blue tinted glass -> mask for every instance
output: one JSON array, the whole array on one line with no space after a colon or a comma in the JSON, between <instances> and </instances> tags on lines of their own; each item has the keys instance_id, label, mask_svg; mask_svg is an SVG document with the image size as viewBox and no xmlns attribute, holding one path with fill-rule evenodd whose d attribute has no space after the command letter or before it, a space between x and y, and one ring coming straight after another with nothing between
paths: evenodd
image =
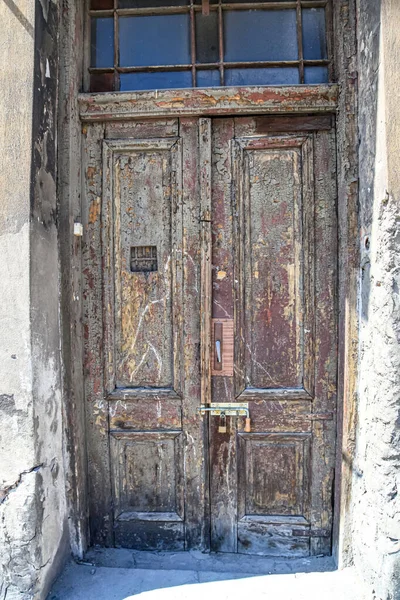
<instances>
[{"instance_id":1,"label":"blue tinted glass","mask_svg":"<svg viewBox=\"0 0 400 600\"><path fill-rule=\"evenodd\" d=\"M224 14L225 48L225 61L261 61L294 60L298 59L298 49L296 27L296 10L277 10L273 11L263 10L241 10L231 11L227 10Z\"/></svg>"},{"instance_id":2,"label":"blue tinted glass","mask_svg":"<svg viewBox=\"0 0 400 600\"><path fill-rule=\"evenodd\" d=\"M172 3L171 0L119 0L118 4L120 8L147 8L171 6L171 5L178 6L183 6L188 4L188 0L174 0Z\"/></svg>"},{"instance_id":3,"label":"blue tinted glass","mask_svg":"<svg viewBox=\"0 0 400 600\"><path fill-rule=\"evenodd\" d=\"M188 71L177 71L173 72L131 73L124 73L120 75L120 91L134 91L158 89L168 89L192 87L192 74Z\"/></svg>"},{"instance_id":4,"label":"blue tinted glass","mask_svg":"<svg viewBox=\"0 0 400 600\"><path fill-rule=\"evenodd\" d=\"M306 84L327 83L329 79L327 67L319 66L315 66L313 67L305 67L304 72L304 79Z\"/></svg>"},{"instance_id":5,"label":"blue tinted glass","mask_svg":"<svg viewBox=\"0 0 400 600\"><path fill-rule=\"evenodd\" d=\"M91 66L100 68L113 67L114 63L114 22L113 18L91 18Z\"/></svg>"},{"instance_id":6,"label":"blue tinted glass","mask_svg":"<svg viewBox=\"0 0 400 600\"><path fill-rule=\"evenodd\" d=\"M120 66L140 66L163 65L190 64L189 14L174 14L172 15L120 17L119 22L120 52Z\"/></svg>"},{"instance_id":7,"label":"blue tinted glass","mask_svg":"<svg viewBox=\"0 0 400 600\"><path fill-rule=\"evenodd\" d=\"M224 4L225 3L233 4L236 3L243 3L243 0L222 0ZM294 0L272 0L275 2L291 2ZM262 2L265 0L255 0L255 2ZM252 0L244 0L247 1L254 1Z\"/></svg>"},{"instance_id":8,"label":"blue tinted glass","mask_svg":"<svg viewBox=\"0 0 400 600\"><path fill-rule=\"evenodd\" d=\"M299 84L299 73L297 67L288 67L280 68L247 68L225 69L225 83L227 86L256 85L284 85Z\"/></svg>"},{"instance_id":9,"label":"blue tinted glass","mask_svg":"<svg viewBox=\"0 0 400 600\"><path fill-rule=\"evenodd\" d=\"M197 87L214 87L220 85L220 74L218 70L197 70Z\"/></svg>"},{"instance_id":10,"label":"blue tinted glass","mask_svg":"<svg viewBox=\"0 0 400 600\"><path fill-rule=\"evenodd\" d=\"M218 25L218 16L217 11L210 11L209 16L203 16L201 12L197 12L195 15L196 37L196 61L199 63L216 63L219 59Z\"/></svg>"},{"instance_id":11,"label":"blue tinted glass","mask_svg":"<svg viewBox=\"0 0 400 600\"><path fill-rule=\"evenodd\" d=\"M303 9L302 12L303 50L303 55L306 60L322 59L327 58L325 19L325 12L323 8L313 8L311 9Z\"/></svg>"}]
</instances>

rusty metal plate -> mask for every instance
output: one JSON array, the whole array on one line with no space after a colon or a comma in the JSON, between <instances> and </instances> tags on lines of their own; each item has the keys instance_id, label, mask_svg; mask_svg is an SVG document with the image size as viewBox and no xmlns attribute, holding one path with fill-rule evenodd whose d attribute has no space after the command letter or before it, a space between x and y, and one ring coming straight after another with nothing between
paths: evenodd
<instances>
[{"instance_id":1,"label":"rusty metal plate","mask_svg":"<svg viewBox=\"0 0 400 600\"><path fill-rule=\"evenodd\" d=\"M212 319L211 336L211 376L233 376L234 350L233 319ZM216 339L215 338L216 324L218 329L222 324L222 339L221 350L222 364L220 368L215 368Z\"/></svg>"}]
</instances>

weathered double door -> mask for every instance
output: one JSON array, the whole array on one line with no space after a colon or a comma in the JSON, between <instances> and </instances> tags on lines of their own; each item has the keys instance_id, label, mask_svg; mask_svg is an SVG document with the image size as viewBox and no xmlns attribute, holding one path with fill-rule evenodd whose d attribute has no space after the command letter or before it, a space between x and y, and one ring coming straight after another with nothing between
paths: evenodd
<instances>
[{"instance_id":1,"label":"weathered double door","mask_svg":"<svg viewBox=\"0 0 400 600\"><path fill-rule=\"evenodd\" d=\"M304 556L330 553L335 439L336 374L336 209L334 136L330 117L264 117L170 119L90 124L84 128L85 226L84 251L84 324L90 520L92 543L144 549L181 550L193 548L280 556ZM251 431L245 431L245 417L201 416L198 407L212 403L249 404Z\"/></svg>"}]
</instances>

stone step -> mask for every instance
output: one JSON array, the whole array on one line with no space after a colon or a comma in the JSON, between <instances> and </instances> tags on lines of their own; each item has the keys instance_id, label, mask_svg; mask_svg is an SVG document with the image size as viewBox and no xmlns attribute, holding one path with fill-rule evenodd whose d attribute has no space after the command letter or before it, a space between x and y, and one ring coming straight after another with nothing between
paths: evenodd
<instances>
[{"instance_id":1,"label":"stone step","mask_svg":"<svg viewBox=\"0 0 400 600\"><path fill-rule=\"evenodd\" d=\"M227 572L245 572L253 574L272 574L320 572L334 571L336 567L332 557L314 557L298 559L287 559L224 553L203 553L198 551L180 552L162 552L138 551L123 549L92 548L86 553L84 562L98 566L113 568L133 568L167 570L185 570Z\"/></svg>"}]
</instances>

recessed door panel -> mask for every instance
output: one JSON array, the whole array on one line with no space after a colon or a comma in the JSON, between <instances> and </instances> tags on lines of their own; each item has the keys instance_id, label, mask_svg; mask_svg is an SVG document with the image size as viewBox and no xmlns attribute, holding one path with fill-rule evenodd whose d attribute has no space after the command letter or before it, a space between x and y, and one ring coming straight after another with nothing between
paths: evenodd
<instances>
[{"instance_id":1,"label":"recessed door panel","mask_svg":"<svg viewBox=\"0 0 400 600\"><path fill-rule=\"evenodd\" d=\"M282 517L299 515L305 517L309 512L307 490L304 484L309 480L310 434L300 434L296 433L284 434L243 434L239 437L243 463L239 469L239 476L241 485L239 495L242 494L245 503L239 509L239 517L268 515Z\"/></svg>"},{"instance_id":2,"label":"recessed door panel","mask_svg":"<svg viewBox=\"0 0 400 600\"><path fill-rule=\"evenodd\" d=\"M180 466L182 462L182 431L153 432L124 432L112 431L111 436L111 457L114 506L114 522L115 544L136 548L147 546L157 550L174 549L184 550L183 501L183 484Z\"/></svg>"},{"instance_id":3,"label":"recessed door panel","mask_svg":"<svg viewBox=\"0 0 400 600\"><path fill-rule=\"evenodd\" d=\"M308 533L310 529L309 493L311 476L310 465L311 434L291 433L280 434L276 433L241 433L239 437L238 480L238 551L251 554L264 554L295 556L308 556L310 552ZM266 543L262 544L263 538Z\"/></svg>"},{"instance_id":4,"label":"recessed door panel","mask_svg":"<svg viewBox=\"0 0 400 600\"><path fill-rule=\"evenodd\" d=\"M180 158L180 141L173 138L130 141L104 141L105 171L105 197L107 201L103 215L107 225L104 233L107 246L106 289L114 292L114 298L110 296L108 308L115 311L108 319L111 324L108 369L110 376L115 369L115 386L120 387L132 387L149 386L179 388L179 373L174 373L173 357L174 353L173 326L177 322L181 298L180 276L176 253L172 249L181 244L180 210L176 210L179 191L176 175ZM174 343L179 343L180 335L178 330Z\"/></svg>"},{"instance_id":5,"label":"recessed door panel","mask_svg":"<svg viewBox=\"0 0 400 600\"><path fill-rule=\"evenodd\" d=\"M243 328L244 338L237 338L237 357L244 363L237 365L237 392L274 394L278 390L284 390L288 393L307 396L312 390L313 369L312 350L313 333L312 314L313 294L309 293L313 286L313 219L314 203L312 181L308 176L313 158L311 139L306 137L269 137L239 138L235 140L234 149L236 204L235 218L236 246L235 262L243 261L238 286L238 310L236 327Z\"/></svg>"}]
</instances>

